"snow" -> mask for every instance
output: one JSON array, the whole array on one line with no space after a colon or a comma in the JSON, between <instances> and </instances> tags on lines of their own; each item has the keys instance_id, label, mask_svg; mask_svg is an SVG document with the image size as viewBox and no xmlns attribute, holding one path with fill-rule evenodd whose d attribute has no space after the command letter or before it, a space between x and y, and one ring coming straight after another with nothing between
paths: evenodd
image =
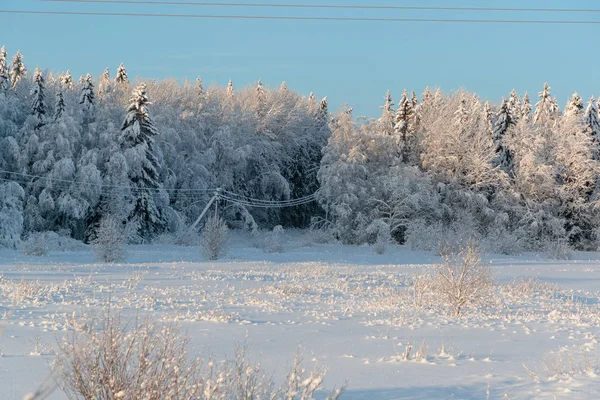
<instances>
[{"instance_id":1,"label":"snow","mask_svg":"<svg viewBox=\"0 0 600 400\"><path fill-rule=\"evenodd\" d=\"M0 391L5 399L19 399L37 388L47 376L55 342L65 332L67 316L99 314L108 301L127 317L146 314L158 320L178 321L190 337L192 351L204 357L231 358L235 344L248 340L253 354L278 381L292 364L297 348L301 345L307 362L315 361L329 369L324 386L329 389L348 381L347 399L420 399L443 398L474 399L491 398L554 398L585 399L600 397L596 335L600 328L600 253L574 253L569 261L552 261L532 252L519 256L486 256L500 289L487 307L468 309L458 318L435 309L413 307L410 295L411 276L442 260L431 253L411 250L402 246L389 246L386 253L378 256L370 246L345 246L338 244L315 244L306 232L285 230L282 253L265 253L257 244L263 240L234 233L228 255L220 261L206 261L199 248L164 245L129 246L127 263L109 264L96 262L91 248L51 253L44 257L26 256L15 250L0 250L0 306L4 315L1 326ZM545 373L543 364L558 365L562 356L567 374L555 376ZM593 368L588 371L572 371L583 358L586 353ZM512 283L516 278L535 278L537 282ZM64 399L64 395L57 389L51 399ZM412 346L408 361L404 357L408 346ZM524 367L536 375L536 382ZM573 355L575 363L566 361Z\"/></svg>"}]
</instances>

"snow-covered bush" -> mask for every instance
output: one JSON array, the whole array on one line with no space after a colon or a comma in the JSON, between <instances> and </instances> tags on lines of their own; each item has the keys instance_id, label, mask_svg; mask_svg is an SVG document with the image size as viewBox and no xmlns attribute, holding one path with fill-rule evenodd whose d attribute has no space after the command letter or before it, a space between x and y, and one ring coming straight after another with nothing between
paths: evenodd
<instances>
[{"instance_id":1,"label":"snow-covered bush","mask_svg":"<svg viewBox=\"0 0 600 400\"><path fill-rule=\"evenodd\" d=\"M282 226L279 225L274 227L272 231L267 233L265 237L263 249L266 253L282 253L284 250L283 240L284 230Z\"/></svg>"},{"instance_id":2,"label":"snow-covered bush","mask_svg":"<svg viewBox=\"0 0 600 400\"><path fill-rule=\"evenodd\" d=\"M247 345L237 347L234 359L230 361L194 358L189 355L188 339L182 335L176 326L157 324L148 319L123 324L119 314L112 314L109 309L100 320L73 321L73 326L86 326L83 330L75 329L59 340L56 360L60 373L59 380L60 386L70 398L91 398L100 400L127 399L261 399L284 400L313 400L317 392L322 391L325 371L316 366L310 371L304 368L300 352L296 357L292 368L281 387L276 385L260 364L252 362ZM330 400L337 400L343 391L342 388L334 390L326 397Z\"/></svg>"},{"instance_id":3,"label":"snow-covered bush","mask_svg":"<svg viewBox=\"0 0 600 400\"><path fill-rule=\"evenodd\" d=\"M215 215L208 218L201 234L201 249L203 254L210 260L216 260L223 256L227 252L228 230L226 223L222 219Z\"/></svg>"},{"instance_id":4,"label":"snow-covered bush","mask_svg":"<svg viewBox=\"0 0 600 400\"><path fill-rule=\"evenodd\" d=\"M435 287L436 295L444 301L454 315L459 315L463 307L477 303L489 295L489 291L493 287L491 271L489 267L483 264L479 248L470 241L459 247L449 246L443 247L441 253L444 262L433 267L433 277L435 281Z\"/></svg>"},{"instance_id":5,"label":"snow-covered bush","mask_svg":"<svg viewBox=\"0 0 600 400\"><path fill-rule=\"evenodd\" d=\"M23 252L27 255L36 256L42 256L47 255L50 250L54 245L58 236L55 232L37 232L29 235L27 239L23 244L22 248Z\"/></svg>"},{"instance_id":6,"label":"snow-covered bush","mask_svg":"<svg viewBox=\"0 0 600 400\"><path fill-rule=\"evenodd\" d=\"M96 238L93 242L93 247L97 257L100 261L109 262L119 262L124 260L126 256L125 239L122 225L117 219L110 215L107 215L101 220L96 233Z\"/></svg>"},{"instance_id":7,"label":"snow-covered bush","mask_svg":"<svg viewBox=\"0 0 600 400\"><path fill-rule=\"evenodd\" d=\"M566 239L558 239L554 240L547 240L543 242L542 247L542 251L544 255L551 259L556 260L565 260L569 259L572 251Z\"/></svg>"},{"instance_id":8,"label":"snow-covered bush","mask_svg":"<svg viewBox=\"0 0 600 400\"><path fill-rule=\"evenodd\" d=\"M9 182L0 185L0 247L6 247L16 249L21 242L21 237L23 229L23 202L25 193L22 187L17 182Z\"/></svg>"},{"instance_id":9,"label":"snow-covered bush","mask_svg":"<svg viewBox=\"0 0 600 400\"><path fill-rule=\"evenodd\" d=\"M384 220L379 219L370 224L366 231L370 235L375 239L371 239L373 250L376 254L384 254L392 240L390 232L390 228L388 224L383 221Z\"/></svg>"}]
</instances>

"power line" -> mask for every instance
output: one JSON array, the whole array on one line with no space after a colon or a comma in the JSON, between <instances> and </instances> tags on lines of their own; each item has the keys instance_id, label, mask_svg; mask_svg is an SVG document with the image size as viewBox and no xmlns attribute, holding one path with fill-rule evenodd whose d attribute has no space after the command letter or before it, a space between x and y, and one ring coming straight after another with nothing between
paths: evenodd
<instances>
[{"instance_id":1,"label":"power line","mask_svg":"<svg viewBox=\"0 0 600 400\"><path fill-rule=\"evenodd\" d=\"M209 19L263 20L327 21L344 21L349 22L353 21L374 22L403 22L426 23L462 23L485 24L525 24L562 25L600 25L600 21L549 20L519 20L497 19L430 19L408 18L375 18L353 17L309 17L287 16L227 15L174 14L148 13L127 13L105 12L85 12L63 11L45 11L23 10L0 10L0 14L42 15L87 16L128 17L172 18Z\"/></svg>"},{"instance_id":2,"label":"power line","mask_svg":"<svg viewBox=\"0 0 600 400\"><path fill-rule=\"evenodd\" d=\"M206 195L207 192L219 193L219 198L248 207L259 208L284 208L302 205L316 201L316 194L312 194L304 197L280 201L251 198L227 190L209 189L171 189L141 188L133 186L123 186L86 183L78 181L47 177L23 173L12 172L0 169L0 173L11 174L18 176L54 182L53 188L66 190L71 188L72 185L78 186L99 187L102 194L114 195L122 191L130 191L134 193L138 191L151 191L158 192L163 191L170 192L174 192L178 199L187 200L197 199L199 195ZM0 182L14 182L14 179L4 178L0 177Z\"/></svg>"},{"instance_id":3,"label":"power line","mask_svg":"<svg viewBox=\"0 0 600 400\"><path fill-rule=\"evenodd\" d=\"M104 3L123 4L146 5L174 5L197 6L239 7L258 8L298 8L321 9L364 9L387 10L416 10L439 11L491 11L495 12L499 11L543 12L574 13L587 13L591 12L596 13L600 12L600 9L572 9L540 8L505 8L483 7L445 7L423 6L393 6L349 5L339 5L283 4L247 3L228 3L206 2L199 2L193 1L189 2L179 1L145 1L123 0L38 0L44 2L77 3Z\"/></svg>"}]
</instances>

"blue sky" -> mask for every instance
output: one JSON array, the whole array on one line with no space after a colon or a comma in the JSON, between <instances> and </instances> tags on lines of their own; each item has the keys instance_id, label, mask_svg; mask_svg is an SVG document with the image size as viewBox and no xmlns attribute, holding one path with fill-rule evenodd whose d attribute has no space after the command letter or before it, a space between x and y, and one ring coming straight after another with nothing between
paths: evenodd
<instances>
[{"instance_id":1,"label":"blue sky","mask_svg":"<svg viewBox=\"0 0 600 400\"><path fill-rule=\"evenodd\" d=\"M355 115L378 116L385 92L390 89L396 101L404 88L421 93L427 85L447 91L464 88L497 103L514 88L520 93L528 91L534 98L547 80L562 106L572 92L577 91L587 100L591 95L600 96L599 49L600 25L471 24L313 21L207 20L202 19L27 15L7 14L2 16L3 42L11 56L19 48L30 70L36 66L55 71L69 70L77 77L88 72L96 76L109 66L113 74L120 62L124 63L131 77L193 79L200 75L205 83L225 85L231 77L236 87L252 84L260 78L269 86L276 87L284 80L291 88L307 95L312 90L318 97L329 96L332 109L346 103L355 108ZM403 18L538 19L600 20L600 13L556 14L498 12L329 10L267 9L185 6L51 3L34 0L2 0L0 9L11 10L90 11L158 13L393 17ZM600 8L598 1L568 0L485 0L296 0L292 3L316 4L409 5L496 7ZM273 0L255 0L254 2L277 2Z\"/></svg>"}]
</instances>

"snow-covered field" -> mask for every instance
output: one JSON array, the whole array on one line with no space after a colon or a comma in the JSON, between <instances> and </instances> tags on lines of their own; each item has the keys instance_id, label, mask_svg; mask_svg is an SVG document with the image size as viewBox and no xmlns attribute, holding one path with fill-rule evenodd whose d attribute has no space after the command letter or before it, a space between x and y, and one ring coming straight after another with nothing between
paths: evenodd
<instances>
[{"instance_id":1,"label":"snow-covered field","mask_svg":"<svg viewBox=\"0 0 600 400\"><path fill-rule=\"evenodd\" d=\"M515 257L487 255L499 285L490 303L477 309L467 309L461 317L451 317L437 307L415 307L410 277L440 261L439 256L393 246L383 255L375 255L371 248L312 243L301 232L289 235L282 254L267 254L252 244L252 239L235 237L225 259L208 263L197 248L169 246L131 246L127 263L110 265L96 262L92 251L52 252L46 257L28 257L16 251L0 250L0 303L4 332L0 342L0 399L19 399L37 387L50 372L51 351L73 314L99 314L109 301L127 317L142 315L165 321L178 321L189 335L193 352L222 359L231 358L236 343L248 342L256 359L279 381L291 365L298 346L302 346L306 361L327 367L326 389L348 383L345 399L437 399L534 398L581 399L600 398L600 385L597 335L600 331L600 253L575 253L569 261L552 261L534 253ZM526 276L537 279L523 283L510 283ZM65 396L57 390L51 398L62 400ZM413 346L407 361L404 356L408 346Z\"/></svg>"}]
</instances>

